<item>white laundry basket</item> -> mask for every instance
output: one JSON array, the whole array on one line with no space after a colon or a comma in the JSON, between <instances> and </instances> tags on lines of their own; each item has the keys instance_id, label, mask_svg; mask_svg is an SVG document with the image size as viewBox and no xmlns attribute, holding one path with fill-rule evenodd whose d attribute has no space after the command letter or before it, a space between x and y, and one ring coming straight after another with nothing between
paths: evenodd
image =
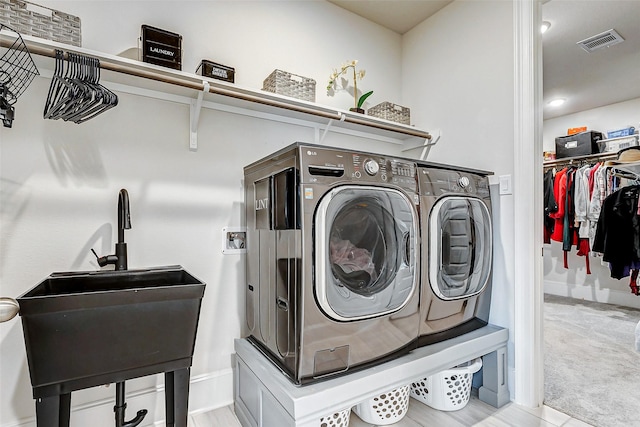
<instances>
[{"instance_id":1,"label":"white laundry basket","mask_svg":"<svg viewBox=\"0 0 640 427\"><path fill-rule=\"evenodd\" d=\"M377 425L387 425L396 423L404 417L408 410L409 401L410 385L405 385L362 402L353 408L353 412L361 418L365 422Z\"/></svg>"},{"instance_id":2,"label":"white laundry basket","mask_svg":"<svg viewBox=\"0 0 640 427\"><path fill-rule=\"evenodd\" d=\"M467 404L470 398L473 374L481 369L482 365L482 359L478 358L473 361L464 364L421 379L411 384L411 389L410 396L415 399L433 408L444 411L453 411L461 409Z\"/></svg>"},{"instance_id":3,"label":"white laundry basket","mask_svg":"<svg viewBox=\"0 0 640 427\"><path fill-rule=\"evenodd\" d=\"M319 422L319 427L348 427L350 418L351 408L347 408L347 409L333 413L333 414L322 417Z\"/></svg>"}]
</instances>

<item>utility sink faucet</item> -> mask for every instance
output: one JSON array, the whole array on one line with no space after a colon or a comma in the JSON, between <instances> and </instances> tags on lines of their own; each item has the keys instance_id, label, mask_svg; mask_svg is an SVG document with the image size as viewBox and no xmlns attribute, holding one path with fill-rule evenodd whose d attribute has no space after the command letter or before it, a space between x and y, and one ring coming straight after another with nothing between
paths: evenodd
<instances>
[{"instance_id":1,"label":"utility sink faucet","mask_svg":"<svg viewBox=\"0 0 640 427\"><path fill-rule=\"evenodd\" d=\"M118 239L115 245L115 254L99 257L93 249L90 249L96 257L98 264L102 267L111 264L115 264L115 270L128 270L127 255L127 245L124 240L124 230L131 228L130 214L129 197L126 189L121 189L119 193L118 202Z\"/></svg>"}]
</instances>

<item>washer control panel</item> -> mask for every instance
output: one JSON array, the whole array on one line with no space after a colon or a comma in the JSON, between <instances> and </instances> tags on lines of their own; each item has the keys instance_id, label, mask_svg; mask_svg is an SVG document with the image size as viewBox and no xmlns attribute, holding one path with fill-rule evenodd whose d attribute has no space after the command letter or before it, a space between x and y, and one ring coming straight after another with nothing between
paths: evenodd
<instances>
[{"instance_id":1,"label":"washer control panel","mask_svg":"<svg viewBox=\"0 0 640 427\"><path fill-rule=\"evenodd\" d=\"M302 177L302 183L333 183L342 181L365 184L393 184L408 190L417 191L416 164L410 160L392 158L373 154L334 150L315 147L304 147L301 160L303 170Z\"/></svg>"},{"instance_id":2,"label":"washer control panel","mask_svg":"<svg viewBox=\"0 0 640 427\"><path fill-rule=\"evenodd\" d=\"M364 163L364 169L367 174L371 176L375 176L378 172L380 168L378 163L375 161L371 159L367 159Z\"/></svg>"}]
</instances>

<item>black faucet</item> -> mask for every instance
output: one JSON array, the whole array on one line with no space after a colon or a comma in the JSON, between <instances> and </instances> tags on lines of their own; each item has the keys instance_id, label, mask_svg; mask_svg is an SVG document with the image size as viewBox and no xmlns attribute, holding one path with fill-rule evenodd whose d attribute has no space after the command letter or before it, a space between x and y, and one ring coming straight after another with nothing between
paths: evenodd
<instances>
[{"instance_id":1,"label":"black faucet","mask_svg":"<svg viewBox=\"0 0 640 427\"><path fill-rule=\"evenodd\" d=\"M127 259L127 246L124 240L124 230L131 228L129 201L127 189L121 189L119 193L118 204L118 239L115 245L115 254L106 256L99 257L93 249L91 250L96 257L98 264L102 267L109 264L115 264L115 270L127 270L128 266Z\"/></svg>"},{"instance_id":2,"label":"black faucet","mask_svg":"<svg viewBox=\"0 0 640 427\"><path fill-rule=\"evenodd\" d=\"M91 250L96 257L98 264L102 267L109 264L115 264L115 270L128 270L127 257L127 246L124 240L124 230L131 228L129 200L127 189L121 189L119 193L118 202L118 239L115 245L115 254L101 257L100 258L92 248ZM148 412L146 409L138 411L136 416L131 421L125 421L125 411L127 406L125 402L125 381L116 382L116 405L114 406L115 420L116 427L136 427L142 422Z\"/></svg>"},{"instance_id":3,"label":"black faucet","mask_svg":"<svg viewBox=\"0 0 640 427\"><path fill-rule=\"evenodd\" d=\"M124 230L131 228L130 216L129 199L127 189L121 189L119 193L118 204L118 240L115 246L115 254L117 258L116 266L115 270L127 270L128 267L127 262L127 246L124 240Z\"/></svg>"}]
</instances>

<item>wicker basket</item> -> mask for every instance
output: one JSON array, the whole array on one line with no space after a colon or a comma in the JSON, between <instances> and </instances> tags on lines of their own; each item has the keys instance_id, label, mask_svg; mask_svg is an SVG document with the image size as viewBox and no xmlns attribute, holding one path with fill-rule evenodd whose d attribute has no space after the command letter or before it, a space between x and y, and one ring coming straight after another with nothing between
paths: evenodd
<instances>
[{"instance_id":1,"label":"wicker basket","mask_svg":"<svg viewBox=\"0 0 640 427\"><path fill-rule=\"evenodd\" d=\"M390 102L383 102L367 110L367 115L403 124L410 125L410 109Z\"/></svg>"},{"instance_id":2,"label":"wicker basket","mask_svg":"<svg viewBox=\"0 0 640 427\"><path fill-rule=\"evenodd\" d=\"M10 27L19 33L80 47L81 45L81 25L80 18L69 14L45 7L23 0L0 0L0 22ZM29 10L27 6L30 6L34 10ZM42 14L35 10L41 10Z\"/></svg>"},{"instance_id":3,"label":"wicker basket","mask_svg":"<svg viewBox=\"0 0 640 427\"><path fill-rule=\"evenodd\" d=\"M303 100L313 102L315 102L315 91L316 83L313 79L297 75L284 71L275 69L264 81L262 90Z\"/></svg>"}]
</instances>

